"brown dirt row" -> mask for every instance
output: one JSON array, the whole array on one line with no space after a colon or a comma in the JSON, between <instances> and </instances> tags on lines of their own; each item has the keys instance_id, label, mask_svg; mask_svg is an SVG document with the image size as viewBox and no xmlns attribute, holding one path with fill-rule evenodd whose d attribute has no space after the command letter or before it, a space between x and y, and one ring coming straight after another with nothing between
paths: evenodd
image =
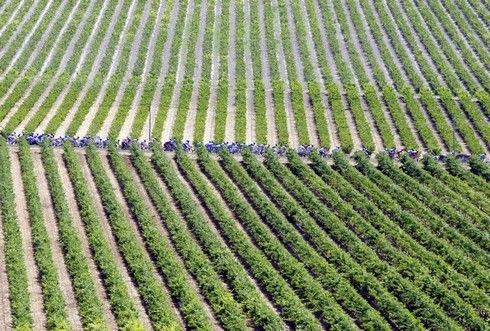
<instances>
[{"instance_id":1,"label":"brown dirt row","mask_svg":"<svg viewBox=\"0 0 490 331\"><path fill-rule=\"evenodd\" d=\"M139 319L147 330L152 329L150 320L146 312L137 290L133 283L126 267L123 259L118 249L117 243L114 237L109 223L104 212L102 203L92 176L83 154L79 154L82 171L87 181L87 188L91 191L93 198L93 202L106 238L109 244L116 264L122 277L127 285L130 297L132 298L139 315Z\"/></svg>"},{"instance_id":2,"label":"brown dirt row","mask_svg":"<svg viewBox=\"0 0 490 331\"><path fill-rule=\"evenodd\" d=\"M199 287L194 279L185 269L184 264L181 258L177 252L173 244L170 236L168 232L163 225L157 210L151 200L142 183L140 178L128 157L125 157L125 161L132 175L134 184L136 185L145 204L148 208L148 210L152 216L152 218L156 220L156 224L159 231L163 236L168 244L168 246L172 248L174 254L178 260L181 264L183 269L186 274L186 279L189 285L198 293L199 297L208 316L213 324L213 328L217 330L222 329L215 317L210 306L199 290Z\"/></svg>"},{"instance_id":3,"label":"brown dirt row","mask_svg":"<svg viewBox=\"0 0 490 331\"><path fill-rule=\"evenodd\" d=\"M80 212L74 194L74 190L72 185L66 168L63 161L61 151L56 151L55 154L59 172L66 198L70 211L74 226L79 236L82 246L83 252L87 259L90 272L93 276L96 291L98 298L102 304L105 320L108 324L109 328L113 330L117 329L117 325L113 314L112 313L109 301L100 277L99 272L92 258L92 256L82 220L80 216Z\"/></svg>"},{"instance_id":4,"label":"brown dirt row","mask_svg":"<svg viewBox=\"0 0 490 331\"><path fill-rule=\"evenodd\" d=\"M39 165L34 168L37 181L40 198L43 209L43 214L47 231L49 235L54 264L58 272L60 286L66 303L68 319L74 329L82 329L81 321L78 312L77 304L74 293L71 279L64 261L64 256L60 246L58 228L52 203L50 193L42 164L41 154L37 151L33 151L33 163Z\"/></svg>"},{"instance_id":5,"label":"brown dirt row","mask_svg":"<svg viewBox=\"0 0 490 331\"><path fill-rule=\"evenodd\" d=\"M235 0L230 0L229 5L229 21L228 62L228 96L225 135L225 141L234 141L235 133L235 117L236 109L235 104L236 84L235 80L236 72L236 49L235 45L236 41L236 2L242 3L241 1ZM225 111L216 109L216 111ZM221 28L227 28L226 26Z\"/></svg>"},{"instance_id":6,"label":"brown dirt row","mask_svg":"<svg viewBox=\"0 0 490 331\"><path fill-rule=\"evenodd\" d=\"M132 216L130 208L126 202L122 193L118 182L112 170L107 157L101 156L102 164L108 176L111 183L114 188L114 192L120 205L121 205L123 211L129 224L137 239L138 243L142 248L147 258L151 260L150 255L146 249L144 241L139 232L136 222ZM159 280L162 284L169 297L170 297L168 290L165 285L165 282L155 268L152 268L152 272L155 278ZM171 304L176 316L179 320L181 325L185 325L179 310L178 310L170 299Z\"/></svg>"},{"instance_id":7,"label":"brown dirt row","mask_svg":"<svg viewBox=\"0 0 490 331\"><path fill-rule=\"evenodd\" d=\"M46 318L43 309L43 296L41 287L38 281L39 276L37 266L35 262L32 241L30 222L27 207L23 184L21 176L21 171L20 164L17 153L10 151L11 169L13 184L15 199L16 210L22 241L23 251L25 256L25 260L28 282L28 289L30 296L30 302L32 315L34 324L33 325L34 329L40 330L45 328Z\"/></svg>"}]
</instances>

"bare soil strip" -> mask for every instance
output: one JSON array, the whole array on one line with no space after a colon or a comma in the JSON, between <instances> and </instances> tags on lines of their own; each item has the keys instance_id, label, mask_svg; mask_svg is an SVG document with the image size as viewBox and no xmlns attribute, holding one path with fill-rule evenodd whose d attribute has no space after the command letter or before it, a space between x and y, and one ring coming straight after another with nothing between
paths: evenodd
<instances>
[{"instance_id":1,"label":"bare soil strip","mask_svg":"<svg viewBox=\"0 0 490 331\"><path fill-rule=\"evenodd\" d=\"M11 36L6 44L1 48L0 49L0 59L2 58L5 53L10 47L12 43L23 29L25 24L30 20L32 19L36 19L36 23L38 24L43 16L46 10L50 7L52 0L50 0L46 5L46 6L42 13L36 18L32 18L37 8L38 5L40 5L40 2L36 2L36 5L30 7L29 10L23 18L20 24L17 25L17 27L14 32ZM24 42L30 38L26 38ZM34 31L34 26L32 30ZM20 51L20 47L19 50L17 51ZM3 74L2 76L1 77L3 78Z\"/></svg>"},{"instance_id":2,"label":"bare soil strip","mask_svg":"<svg viewBox=\"0 0 490 331\"><path fill-rule=\"evenodd\" d=\"M74 190L72 185L66 168L63 161L61 151L55 151L55 156L61 180L64 188L65 196L69 206L71 216L73 221L74 227L77 231L83 248L83 252L87 259L90 272L93 277L96 291L99 299L102 304L105 320L111 330L116 330L117 326L114 315L112 313L110 304L99 274L99 272L93 260L85 230L80 216L80 212L74 194Z\"/></svg>"},{"instance_id":3,"label":"bare soil strip","mask_svg":"<svg viewBox=\"0 0 490 331\"><path fill-rule=\"evenodd\" d=\"M109 244L117 266L122 277L127 285L129 294L132 298L139 315L139 319L147 331L152 329L150 320L146 312L137 290L133 283L126 267L123 259L119 252L117 243L114 237L109 223L104 212L102 203L88 166L84 157L83 154L79 154L80 162L84 176L87 180L88 188L92 193L94 205L106 238Z\"/></svg>"},{"instance_id":4,"label":"bare soil strip","mask_svg":"<svg viewBox=\"0 0 490 331\"><path fill-rule=\"evenodd\" d=\"M184 265L181 258L177 252L170 238L169 234L163 225L157 210L156 209L146 191L135 169L132 165L128 157L125 157L125 161L132 175L134 184L136 185L145 204L148 208L148 210L152 216L156 221L155 223L160 233L165 237L167 242L172 249L174 254L180 262ZM208 316L213 324L213 329L218 330L222 329L215 317L213 313L211 308L206 300L199 291L199 287L196 283L194 279L188 272L185 268L183 269L186 274L186 279L189 285L195 290L199 297Z\"/></svg>"},{"instance_id":5,"label":"bare soil strip","mask_svg":"<svg viewBox=\"0 0 490 331\"><path fill-rule=\"evenodd\" d=\"M252 62L250 32L251 28L250 9L250 5L248 1L243 1L244 21L244 57L246 81L246 109L247 107L246 116L246 143L251 143L256 141L256 122L254 104L254 76Z\"/></svg>"},{"instance_id":6,"label":"bare soil strip","mask_svg":"<svg viewBox=\"0 0 490 331\"><path fill-rule=\"evenodd\" d=\"M287 18L291 39L293 54L295 61L295 66L298 79L303 87L303 100L306 113L305 114L310 144L318 145L319 143L315 125L313 112L307 91L307 82L305 81L304 68L305 65L313 65L314 71L318 71L318 63L314 64L315 61L311 61L312 56L311 55L304 59L307 63L303 63L300 53L296 28L294 23L296 20L292 12L290 0L286 0ZM313 48L312 41L311 40L311 45L305 45ZM317 59L314 55L313 58Z\"/></svg>"},{"instance_id":7,"label":"bare soil strip","mask_svg":"<svg viewBox=\"0 0 490 331\"><path fill-rule=\"evenodd\" d=\"M28 287L30 298L31 309L33 320L33 328L37 330L45 329L46 319L43 309L43 299L42 290L38 280L38 270L35 262L34 255L29 217L27 210L27 207L21 175L21 171L20 164L17 153L10 149L11 168L17 216L22 239L22 243L25 259L28 282Z\"/></svg>"},{"instance_id":8,"label":"bare soil strip","mask_svg":"<svg viewBox=\"0 0 490 331\"><path fill-rule=\"evenodd\" d=\"M146 256L151 260L150 255L146 249L144 242L139 232L135 221L131 213L130 207L127 204L122 193L118 182L110 166L107 156L101 155L102 164L109 179L114 189L114 192L120 205L121 205L123 212L124 212L130 226L136 237L139 244L143 249ZM163 285L164 290L168 293L168 289L165 285L165 282L155 268L153 267L153 273L156 279L160 280ZM170 300L171 304L176 315L181 325L185 325L182 317L179 310L175 307L174 303Z\"/></svg>"},{"instance_id":9,"label":"bare soil strip","mask_svg":"<svg viewBox=\"0 0 490 331\"><path fill-rule=\"evenodd\" d=\"M186 13L186 19L183 33L180 37L183 41L179 53L179 57L176 74L176 80L169 108L167 114L162 133L161 141L167 141L172 137L172 133L180 97L180 93L183 85L186 73L186 63L189 47L195 47L195 45L189 45L190 26L192 23L193 13L195 9L195 1L191 0L189 3L188 10ZM199 17L202 22L203 15L205 15L204 5L202 5Z\"/></svg>"},{"instance_id":10,"label":"bare soil strip","mask_svg":"<svg viewBox=\"0 0 490 331\"><path fill-rule=\"evenodd\" d=\"M201 14L204 14L200 18L199 30L196 43L195 52L195 58L192 93L190 99L189 107L184 128L183 138L192 141L193 139L194 129L197 110L197 106L199 95L199 90L201 79L203 62L204 62L203 46L206 27L208 23L208 11L214 11L216 8L209 8L207 1L203 1Z\"/></svg>"},{"instance_id":11,"label":"bare soil strip","mask_svg":"<svg viewBox=\"0 0 490 331\"><path fill-rule=\"evenodd\" d=\"M213 29L212 52L211 84L210 93L203 139L206 142L210 141L214 135L215 120L219 74L220 66L220 45L219 30L224 28L221 22L222 5L221 0L217 0L215 10L215 19Z\"/></svg>"},{"instance_id":12,"label":"bare soil strip","mask_svg":"<svg viewBox=\"0 0 490 331\"><path fill-rule=\"evenodd\" d=\"M97 74L104 56L107 50L109 43L113 36L114 29L117 19L121 12L123 0L120 0L111 18L111 21L101 44L97 52L97 56L90 69L90 72L85 83L74 104L71 110L58 128L64 133L74 117L77 110L80 106L95 78ZM57 112L69 90L68 86L60 95L54 104L51 111L41 123L38 128L41 133L55 114ZM85 56L88 55L89 45L91 47L95 34L96 33L92 33L82 55L81 60L80 60L74 73L71 78L74 79L77 74L81 71L83 64L85 64ZM117 51L116 51L113 57L112 63L114 64L114 62ZM129 23L126 19L126 28ZM117 47L120 47L120 39ZM134 0L131 5L134 6ZM98 31L94 29L93 32ZM132 11L130 6L130 12ZM100 20L98 22L100 25Z\"/></svg>"},{"instance_id":13,"label":"bare soil strip","mask_svg":"<svg viewBox=\"0 0 490 331\"><path fill-rule=\"evenodd\" d=\"M83 136L87 132L90 125L97 112L97 108L102 102L105 96L113 75L120 62L122 50L126 41L128 29L135 16L134 12L136 8L136 0L133 0L129 9L125 24L121 33L120 33L116 49L112 57L111 66L104 80L104 82L101 88L98 92L98 96L86 116L83 122L77 132L77 136ZM104 53L99 53L100 57L100 60L97 64L97 66L93 66L91 73L95 77L101 61L103 57ZM88 90L93 80L93 77L92 80L86 80L91 83L85 85ZM77 109L77 105L74 105L73 109Z\"/></svg>"},{"instance_id":14,"label":"bare soil strip","mask_svg":"<svg viewBox=\"0 0 490 331\"><path fill-rule=\"evenodd\" d=\"M361 105L364 111L364 114L367 122L371 131L373 140L374 141L375 149L378 151L382 151L384 147L383 143L377 128L375 124L374 119L365 99L361 97L360 96Z\"/></svg>"},{"instance_id":15,"label":"bare soil strip","mask_svg":"<svg viewBox=\"0 0 490 331\"><path fill-rule=\"evenodd\" d=\"M130 111L127 115L125 122L122 127L119 135L119 139L123 139L129 136L131 131L131 127L134 121L135 117L137 113L136 109L140 106L141 99L144 91L145 82L152 65L153 59L157 54L155 54L155 45L158 37L159 31L162 28L161 23L166 6L166 2L162 0L159 7L155 21L150 39L145 61L141 82L138 86L137 91L133 100L131 108L134 111Z\"/></svg>"},{"instance_id":16,"label":"bare soil strip","mask_svg":"<svg viewBox=\"0 0 490 331\"><path fill-rule=\"evenodd\" d=\"M146 56L149 56L147 49L141 49L141 42L143 38L143 34L145 31L146 24L148 20L153 1L147 1L141 14L142 18L141 19L134 39L131 48L128 61L121 84L118 89L117 94L104 121L99 133L102 136L107 136L114 118L116 115L121 104L123 96L131 78L136 61L140 52L146 52ZM155 26L155 22L153 22L153 26ZM161 5L159 9L160 11Z\"/></svg>"},{"instance_id":17,"label":"bare soil strip","mask_svg":"<svg viewBox=\"0 0 490 331\"><path fill-rule=\"evenodd\" d=\"M42 47L50 35L55 22L59 20L59 16L61 15L66 4L66 0L65 0L55 14L53 19L43 33L42 37L37 43L22 71L18 75L16 79L9 87L7 91L0 100L0 104L3 104L12 93L17 85L24 77L31 65L37 57ZM33 84L31 84L27 91L24 91L22 96L10 110L9 113L12 114L16 109L27 97L35 83L42 75L42 71L38 71L33 80ZM16 53L6 69L0 76L0 80L3 80L10 71L28 43L26 42ZM76 6L75 6L70 13L70 20L75 12ZM60 33L56 41L59 41ZM34 30L30 32L34 33ZM79 1L77 5L81 2Z\"/></svg>"},{"instance_id":18,"label":"bare soil strip","mask_svg":"<svg viewBox=\"0 0 490 331\"><path fill-rule=\"evenodd\" d=\"M52 109L46 116L46 117L41 123L39 127L44 128L51 119L56 113L62 102L72 86L72 82L74 81L82 66L85 62L86 58L89 54L89 48L91 48L96 34L107 9L107 5L109 4L109 0L104 0L104 2L97 19L92 29L92 31L85 44L81 52L81 55L77 64L76 68L72 74L69 82L59 94L57 98L53 104ZM32 111L20 124L18 130L22 131L29 121L34 114ZM71 112L65 119L64 123L66 123L68 118L72 119ZM63 128L64 133L66 125L60 124L60 129ZM110 20L114 21L114 17ZM107 38L107 32L106 35Z\"/></svg>"},{"instance_id":19,"label":"bare soil strip","mask_svg":"<svg viewBox=\"0 0 490 331\"><path fill-rule=\"evenodd\" d=\"M165 42L162 54L161 63L162 63L155 91L151 104L151 111L154 119L154 113L160 106L161 93L163 86L169 67L169 63L170 55L174 39L175 31L178 15L180 10L185 10L180 5L180 1L175 1L172 11L171 17ZM146 132L149 132L149 118L151 115L150 113L146 120L142 131L142 135L146 135ZM188 2L188 6L190 5Z\"/></svg>"},{"instance_id":20,"label":"bare soil strip","mask_svg":"<svg viewBox=\"0 0 490 331\"><path fill-rule=\"evenodd\" d=\"M287 72L287 66L281 35L282 34L279 14L278 9L274 9L278 7L277 0L272 0L271 4L273 8L274 19L274 35L276 42L276 49L279 71L282 80L285 84L284 99L289 137L289 146L298 146L298 134L296 128L290 95L289 80ZM260 0L259 11L261 11L258 16L265 17L263 4L263 0Z\"/></svg>"},{"instance_id":21,"label":"bare soil strip","mask_svg":"<svg viewBox=\"0 0 490 331\"><path fill-rule=\"evenodd\" d=\"M57 224L53 208L47 181L44 172L40 151L33 151L33 162L37 165L34 170L36 175L40 197L46 228L50 237L53 259L55 265L59 275L59 280L61 289L65 297L68 319L72 327L75 329L81 330L82 326L74 293L71 279L69 275L64 261L64 257L59 242L59 237Z\"/></svg>"},{"instance_id":22,"label":"bare soil strip","mask_svg":"<svg viewBox=\"0 0 490 331\"><path fill-rule=\"evenodd\" d=\"M236 49L235 45L236 41L236 0L230 0L229 25L229 39L228 62L228 102L225 133L225 141L234 141L235 133L235 119L236 109L235 105L236 89ZM216 111L225 111L220 109Z\"/></svg>"},{"instance_id":23,"label":"bare soil strip","mask_svg":"<svg viewBox=\"0 0 490 331\"><path fill-rule=\"evenodd\" d=\"M63 72L72 56L77 42L93 9L95 2L90 2L80 22L77 26L77 29L63 55L57 69L55 74L42 94L25 117L22 123L27 123L37 111L49 94L56 83L59 77ZM59 33L53 47L50 51L40 71L41 74L47 69L53 58L54 53L61 37L66 31L72 19L72 15L76 13L73 11L65 24ZM9 122L10 118L15 113L13 108L2 122L2 125ZM24 96L23 100L29 96L34 86L34 83L24 92ZM23 127L17 129L18 133L22 131Z\"/></svg>"},{"instance_id":24,"label":"bare soil strip","mask_svg":"<svg viewBox=\"0 0 490 331\"><path fill-rule=\"evenodd\" d=\"M23 0L18 3L16 8L15 9L11 14L7 22L4 23L2 27L0 27L0 36L2 36L5 30L12 22L15 18L17 22L19 18L18 19L17 15L20 9L23 5L26 0ZM0 11L0 12L4 10L7 4L11 2L11 0L5 2L4 5Z\"/></svg>"},{"instance_id":25,"label":"bare soil strip","mask_svg":"<svg viewBox=\"0 0 490 331\"><path fill-rule=\"evenodd\" d=\"M262 74L262 79L264 83L266 108L267 128L267 141L269 145L275 145L277 142L276 127L274 109L274 102L272 92L272 84L268 56L268 51L265 30L265 25L263 13L263 2L260 0L258 2L258 22L253 22L253 24L258 24L259 28L260 46L260 50Z\"/></svg>"},{"instance_id":26,"label":"bare soil strip","mask_svg":"<svg viewBox=\"0 0 490 331\"><path fill-rule=\"evenodd\" d=\"M11 319L10 310L9 291L8 282L6 272L5 258L4 253L4 243L3 224L0 220L0 307L1 305L0 314L0 330L10 330Z\"/></svg>"}]
</instances>

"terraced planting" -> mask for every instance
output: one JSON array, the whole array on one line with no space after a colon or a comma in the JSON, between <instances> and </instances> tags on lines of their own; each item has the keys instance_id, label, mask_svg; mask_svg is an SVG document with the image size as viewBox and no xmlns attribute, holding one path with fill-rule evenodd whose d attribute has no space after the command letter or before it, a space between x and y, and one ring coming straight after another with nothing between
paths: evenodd
<instances>
[{"instance_id":1,"label":"terraced planting","mask_svg":"<svg viewBox=\"0 0 490 331\"><path fill-rule=\"evenodd\" d=\"M488 295L490 262L489 213L490 199L489 166L475 158L466 166L450 157L444 164L427 155L420 164L405 156L396 164L384 154L377 154L377 166L362 153L350 159L340 152L327 161L314 152L306 161L292 151L282 160L272 153L265 154L262 161L245 149L239 158L224 151L218 156L200 147L193 156L179 149L175 154L166 154L156 147L150 155L136 148L122 154L112 144L104 152L95 148L75 149L68 143L62 150L45 145L31 148L25 140L10 149L3 138L0 142L1 173L0 180L1 221L0 280L2 287L0 328L5 329L128 329L132 330L227 329L365 329L369 330L460 329L485 330L489 327L490 299Z\"/></svg>"},{"instance_id":2,"label":"terraced planting","mask_svg":"<svg viewBox=\"0 0 490 331\"><path fill-rule=\"evenodd\" d=\"M188 0L184 1L93 0L11 0L2 5L0 14L0 126L5 133L25 131L75 135L109 136L113 138L158 139L163 141L173 138L198 142L225 141L294 146L308 144L330 148L339 147L348 153L364 148L374 151L392 147L439 152L455 151L475 154L488 152L490 148L489 128L490 58L488 28L488 6L476 2L423 0L339 1Z\"/></svg>"}]
</instances>

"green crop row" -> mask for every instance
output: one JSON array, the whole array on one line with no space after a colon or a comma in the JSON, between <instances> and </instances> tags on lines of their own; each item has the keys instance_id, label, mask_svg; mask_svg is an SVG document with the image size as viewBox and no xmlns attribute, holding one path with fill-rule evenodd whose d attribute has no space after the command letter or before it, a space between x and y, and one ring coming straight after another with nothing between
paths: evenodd
<instances>
[{"instance_id":1,"label":"green crop row","mask_svg":"<svg viewBox=\"0 0 490 331\"><path fill-rule=\"evenodd\" d=\"M0 207L3 237L3 250L9 295L11 319L11 327L15 330L31 330L33 323L29 297L28 282L22 245L22 240L16 213L11 173L9 152L6 141L2 138L0 141Z\"/></svg>"},{"instance_id":2,"label":"green crop row","mask_svg":"<svg viewBox=\"0 0 490 331\"><path fill-rule=\"evenodd\" d=\"M24 190L31 229L32 243L34 250L34 257L38 270L40 283L43 295L43 306L47 321L45 326L49 329L66 330L70 328L69 322L67 318L66 305L60 286L58 275L53 259L49 235L45 226L45 220L43 215L41 203L34 172L34 165L31 155L31 150L26 140L21 140L19 147L19 156Z\"/></svg>"},{"instance_id":3,"label":"green crop row","mask_svg":"<svg viewBox=\"0 0 490 331\"><path fill-rule=\"evenodd\" d=\"M254 324L258 327L270 330L280 329L282 324L274 312L263 299L249 278L247 273L234 257L221 242L209 226L207 221L199 211L189 191L177 177L176 171L160 149L153 149L152 161L158 173L167 186L172 196L187 222L188 226L193 233L203 250L208 256L212 263L215 270L227 281L235 296L237 301L242 304L245 311L249 316ZM193 240L183 240L183 242L189 243ZM175 224L171 227L175 228Z\"/></svg>"},{"instance_id":4,"label":"green crop row","mask_svg":"<svg viewBox=\"0 0 490 331\"><path fill-rule=\"evenodd\" d=\"M59 242L65 257L65 263L73 284L75 296L78 305L78 309L83 325L90 329L107 329L106 322L103 315L101 302L96 293L95 284L89 269L87 256L84 255L81 242L77 232L74 226L59 173L52 148L46 143L42 146L42 158L45 171L46 180L48 184L59 233Z\"/></svg>"},{"instance_id":5,"label":"green crop row","mask_svg":"<svg viewBox=\"0 0 490 331\"><path fill-rule=\"evenodd\" d=\"M118 201L114 192L114 188L110 182L101 162L100 157L94 146L90 146L87 150L87 161L93 177L103 205L106 215L123 257L136 285L139 290L140 295L154 328L158 330L179 329L179 323L171 306L169 297L160 281L155 275L153 271L153 266L149 258L145 255L143 247L139 246L136 236L131 227Z\"/></svg>"}]
</instances>

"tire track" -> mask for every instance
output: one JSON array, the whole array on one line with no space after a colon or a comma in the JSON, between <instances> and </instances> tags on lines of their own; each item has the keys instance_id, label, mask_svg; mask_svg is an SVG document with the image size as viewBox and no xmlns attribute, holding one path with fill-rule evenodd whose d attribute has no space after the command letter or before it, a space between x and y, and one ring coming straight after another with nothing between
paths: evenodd
<instances>
[{"instance_id":1,"label":"tire track","mask_svg":"<svg viewBox=\"0 0 490 331\"><path fill-rule=\"evenodd\" d=\"M13 184L17 217L19 223L19 227L22 239L23 251L24 252L28 283L28 289L30 297L30 303L33 320L33 329L38 330L44 329L46 325L46 317L43 308L43 296L42 289L38 281L39 274L37 266L35 262L33 245L32 242L31 229L29 216L27 211L26 198L24 194L24 187L21 176L21 168L17 153L10 149L11 171Z\"/></svg>"},{"instance_id":2,"label":"tire track","mask_svg":"<svg viewBox=\"0 0 490 331\"><path fill-rule=\"evenodd\" d=\"M107 325L112 330L116 330L117 326L114 315L112 313L110 304L99 274L99 272L93 260L84 226L80 216L80 212L74 194L74 190L69 177L67 170L63 161L61 151L56 151L55 149L54 153L65 195L70 211L74 226L79 236L82 246L84 255L86 256L90 273L93 276L95 288L98 298L102 304L102 308Z\"/></svg>"},{"instance_id":3,"label":"tire track","mask_svg":"<svg viewBox=\"0 0 490 331\"><path fill-rule=\"evenodd\" d=\"M120 105L125 91L128 87L130 79L131 79L135 64L141 51L147 51L146 57L148 57L148 49L141 49L141 42L143 38L142 36L146 26L150 13L151 6L153 1L146 1L142 14L142 18L139 23L138 29L135 37L133 41L129 58L121 84L118 89L117 94L103 123L104 123L98 133L102 136L108 136L109 130L115 116ZM87 117L90 118L90 112Z\"/></svg>"},{"instance_id":4,"label":"tire track","mask_svg":"<svg viewBox=\"0 0 490 331\"><path fill-rule=\"evenodd\" d=\"M235 45L236 41L236 0L230 0L230 8L229 15L230 23L229 27L228 56L228 103L226 120L225 141L234 141L235 133L235 123L236 109L235 105L236 93L236 49ZM225 110L217 110L221 112Z\"/></svg>"},{"instance_id":5,"label":"tire track","mask_svg":"<svg viewBox=\"0 0 490 331\"><path fill-rule=\"evenodd\" d=\"M165 1L161 1L157 14L151 36L148 48L143 71L142 78L132 102L131 109L134 110L140 105L141 100L144 90L145 83L152 65L153 58L159 54L155 54L155 48L158 37L161 27L160 27L165 10L163 10L167 5ZM127 116L126 120L121 129L118 139L123 139L130 135L132 125L135 117L137 113L136 111L130 111Z\"/></svg>"},{"instance_id":6,"label":"tire track","mask_svg":"<svg viewBox=\"0 0 490 331\"><path fill-rule=\"evenodd\" d=\"M177 252L175 247L168 232L163 225L163 224L156 208L153 204L144 187L140 178L137 173L136 169L132 165L129 158L125 157L126 164L133 178L133 182L138 189L141 197L152 217L156 220L155 224L159 231L166 240L166 241L171 248L176 258L182 266L185 273L187 282L190 286L197 293L199 298L202 303L205 310L213 325L213 330L223 330L213 313L212 309L207 301L200 292L199 287L193 277L188 272L182 259ZM171 198L165 197L171 201Z\"/></svg>"},{"instance_id":7,"label":"tire track","mask_svg":"<svg viewBox=\"0 0 490 331\"><path fill-rule=\"evenodd\" d=\"M122 8L124 0L119 0L111 19L110 23L103 40L98 50L97 56L91 67L91 69L86 82L77 97L71 110L66 116L64 120L59 127L60 132L65 132L69 124L72 120L76 112L87 93L95 77L100 66L100 64L107 50L109 42L113 36L114 28ZM65 88L54 103L52 109L38 127L41 133L45 128L58 111L63 102L70 91L73 83L85 63L86 58L89 54L89 50L93 45L94 39L104 14L99 17L83 50L81 58L79 61L75 70L71 75L69 84ZM104 9L100 11L105 13L108 3L104 3Z\"/></svg>"},{"instance_id":8,"label":"tire track","mask_svg":"<svg viewBox=\"0 0 490 331\"><path fill-rule=\"evenodd\" d=\"M79 314L71 279L64 261L64 255L60 246L58 228L49 190L42 163L41 155L39 150L32 152L33 162L38 165L34 169L38 186L46 228L49 235L53 257L53 261L58 271L60 287L65 297L67 312L67 316L71 326L75 329L81 330L82 326Z\"/></svg>"},{"instance_id":9,"label":"tire track","mask_svg":"<svg viewBox=\"0 0 490 331\"><path fill-rule=\"evenodd\" d=\"M81 167L84 175L87 181L87 187L92 193L94 206L99 217L101 226L105 234L105 238L111 247L111 251L114 258L115 262L124 281L127 286L130 297L132 298L139 315L139 319L147 331L152 329L150 320L145 310L144 305L132 280L127 269L124 261L119 251L117 243L114 237L109 223L104 212L102 203L86 160L81 153L79 155Z\"/></svg>"},{"instance_id":10,"label":"tire track","mask_svg":"<svg viewBox=\"0 0 490 331\"><path fill-rule=\"evenodd\" d=\"M118 182L112 170L108 159L106 155L100 155L101 163L106 173L113 188L118 201L121 206L123 211L134 234L146 257L151 261L151 257L138 230L137 224L132 215L130 207L126 202L122 193ZM152 264L152 273L156 280L157 278L162 285L164 290L170 298L170 294L164 280ZM182 317L180 312L177 308L172 300L169 300L170 304L172 307L177 318L181 325L185 325Z\"/></svg>"}]
</instances>

